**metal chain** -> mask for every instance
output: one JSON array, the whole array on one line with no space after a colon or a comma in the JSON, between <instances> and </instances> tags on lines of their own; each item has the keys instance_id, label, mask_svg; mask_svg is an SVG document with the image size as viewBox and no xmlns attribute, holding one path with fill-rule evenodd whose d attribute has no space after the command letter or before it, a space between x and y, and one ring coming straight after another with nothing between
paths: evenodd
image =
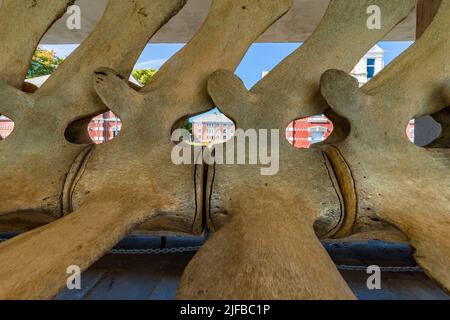
<instances>
[{"instance_id":1,"label":"metal chain","mask_svg":"<svg viewBox=\"0 0 450 320\"><path fill-rule=\"evenodd\" d=\"M171 254L180 253L197 252L200 248L200 246L193 246L191 247L182 247L166 248L158 249L160 248L142 249L113 249L109 252L110 254L119 255L141 255L164 254ZM1 239L0 237L0 243L8 240L10 239Z\"/></svg>"},{"instance_id":2,"label":"metal chain","mask_svg":"<svg viewBox=\"0 0 450 320\"><path fill-rule=\"evenodd\" d=\"M152 249L114 249L110 251L110 254L119 255L141 255L164 254L171 254L180 253L195 252L199 250L201 246L197 246L195 247L178 247L174 248Z\"/></svg>"},{"instance_id":3,"label":"metal chain","mask_svg":"<svg viewBox=\"0 0 450 320\"><path fill-rule=\"evenodd\" d=\"M409 266L407 267L379 267L382 272L421 272L423 271L421 267L417 266ZM338 265L336 266L339 270L346 271L367 271L368 267L366 266L362 266L342 265Z\"/></svg>"},{"instance_id":4,"label":"metal chain","mask_svg":"<svg viewBox=\"0 0 450 320\"><path fill-rule=\"evenodd\" d=\"M112 249L109 254L118 255L137 255L170 254L183 253L196 252L202 247L198 246L191 247L183 247L155 249ZM380 267L381 272L422 272L423 270L418 266L408 266L406 267ZM367 271L368 267L366 266L342 265L336 265L337 269L344 271ZM0 242L3 242L9 239L0 239Z\"/></svg>"}]
</instances>

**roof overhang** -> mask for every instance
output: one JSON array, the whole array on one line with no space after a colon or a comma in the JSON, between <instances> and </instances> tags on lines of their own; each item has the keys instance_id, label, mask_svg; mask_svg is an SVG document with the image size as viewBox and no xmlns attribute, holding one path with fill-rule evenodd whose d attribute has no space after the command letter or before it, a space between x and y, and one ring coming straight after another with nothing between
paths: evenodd
<instances>
[{"instance_id":1,"label":"roof overhang","mask_svg":"<svg viewBox=\"0 0 450 320\"><path fill-rule=\"evenodd\" d=\"M258 40L258 42L302 42L306 40L318 24L324 14L330 0L294 0L294 5L290 12L277 22L263 35ZM151 41L153 43L185 43L189 41L207 15L211 0L188 0L186 5L178 15L176 16L155 35ZM68 30L65 23L68 16L63 16L48 32L42 41L42 44L79 44L88 36L101 17L106 6L107 0L77 0L75 4L80 5L82 16L82 26L81 30ZM389 34L385 40L392 41L412 41L415 39L416 21L416 14L414 10L409 17Z\"/></svg>"}]
</instances>

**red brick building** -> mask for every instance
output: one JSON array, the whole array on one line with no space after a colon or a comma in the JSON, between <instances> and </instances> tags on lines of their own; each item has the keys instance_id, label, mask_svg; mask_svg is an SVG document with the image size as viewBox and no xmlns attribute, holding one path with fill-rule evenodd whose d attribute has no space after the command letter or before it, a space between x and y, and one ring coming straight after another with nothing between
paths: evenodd
<instances>
[{"instance_id":1,"label":"red brick building","mask_svg":"<svg viewBox=\"0 0 450 320\"><path fill-rule=\"evenodd\" d=\"M4 116L0 116L0 136L3 138L5 138L11 134L14 128L14 122L12 121L8 118Z\"/></svg>"},{"instance_id":2,"label":"red brick building","mask_svg":"<svg viewBox=\"0 0 450 320\"><path fill-rule=\"evenodd\" d=\"M333 130L333 125L331 121L323 115L315 116L303 119L295 120L294 122L290 123L286 130L286 137L289 142L297 148L309 148L313 144L318 143L323 141L329 137Z\"/></svg>"},{"instance_id":3,"label":"red brick building","mask_svg":"<svg viewBox=\"0 0 450 320\"><path fill-rule=\"evenodd\" d=\"M408 125L406 131L406 133L410 141L413 142L415 141L415 120L411 120Z\"/></svg>"},{"instance_id":4,"label":"red brick building","mask_svg":"<svg viewBox=\"0 0 450 320\"><path fill-rule=\"evenodd\" d=\"M93 119L89 124L88 128L89 134L93 142L97 144L101 144L113 139L119 134L122 127L122 123L120 119L115 115L111 111L106 113L98 116Z\"/></svg>"}]
</instances>

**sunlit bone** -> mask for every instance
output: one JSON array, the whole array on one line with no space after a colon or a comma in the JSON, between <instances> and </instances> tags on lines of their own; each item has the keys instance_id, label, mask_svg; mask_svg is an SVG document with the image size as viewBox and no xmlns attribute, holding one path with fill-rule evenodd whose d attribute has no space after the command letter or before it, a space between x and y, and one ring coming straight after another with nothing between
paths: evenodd
<instances>
[{"instance_id":1,"label":"sunlit bone","mask_svg":"<svg viewBox=\"0 0 450 320\"><path fill-rule=\"evenodd\" d=\"M75 120L86 119L85 126L91 117L107 109L95 93L92 84L92 72L100 66L114 67L124 77L128 78L135 63L148 40L172 15L178 11L184 2L180 0L160 1L140 0L136 1L111 1L101 21L89 38L63 63L37 92L31 95L23 93L3 83L1 85L0 113L4 114L15 121L15 129L11 136L0 145L0 178L3 185L0 200L0 215L19 213L43 213L57 217L63 215L63 185L72 178L68 173L76 157L87 151L87 145L70 143L66 138L66 130ZM87 130L80 130L79 137L71 137L82 142L89 142Z\"/></svg>"},{"instance_id":2,"label":"sunlit bone","mask_svg":"<svg viewBox=\"0 0 450 320\"><path fill-rule=\"evenodd\" d=\"M60 16L64 14L65 10L75 0L24 0L20 1L14 0L4 0L0 9L0 20L1 24L0 33L0 78L11 86L21 89L30 64L31 59L40 40L48 29Z\"/></svg>"},{"instance_id":3,"label":"sunlit bone","mask_svg":"<svg viewBox=\"0 0 450 320\"><path fill-rule=\"evenodd\" d=\"M157 218L162 214L183 215L191 222L196 212L194 177L196 170L194 165L178 167L172 164L170 157L173 144L170 139L173 124L184 115L209 110L213 105L206 91L207 76L219 68L234 70L253 41L290 8L291 1L267 1L255 0L247 1L245 6L234 0L214 0L210 14L201 29L188 45L165 65L145 88L139 93L129 88L117 73L107 69L97 70L94 76L95 87L101 98L124 122L122 134L108 144L99 147L89 154L77 176L73 192L73 207L75 212L51 224L14 239L0 246L0 298L48 298L55 294L65 284L67 266L74 264L84 270L113 246L136 225L150 218ZM55 83L46 85L42 90L51 90Z\"/></svg>"},{"instance_id":4,"label":"sunlit bone","mask_svg":"<svg viewBox=\"0 0 450 320\"><path fill-rule=\"evenodd\" d=\"M73 192L73 204L76 209L90 200L85 191L95 195L102 194L105 187L118 194L135 186L144 199L139 205L153 217L147 222L159 230L200 233L203 226L196 223L196 219L202 215L203 190L202 167L188 166L176 166L172 163L171 154L174 144L170 139L172 127L177 120L189 114L193 114L208 110L213 104L206 92L207 77L218 68L235 69L252 42L290 7L291 1L274 3L255 1L244 6L225 0L213 2L210 13L201 30L182 51L165 64L145 88L139 94L133 91L117 90L124 85L107 70L97 72L96 87L100 96L121 118L125 124L120 139L105 147L98 148L89 160L79 181ZM114 188L106 181L101 181L103 175L95 169L98 164L104 163L104 159L108 159L109 164L101 170L117 176L117 172L123 172L124 178ZM116 85L116 90L102 85L106 73L109 86ZM149 121L143 121L143 114L148 114ZM132 128L127 128L126 123L134 123ZM125 155L140 155L131 159ZM221 19L222 25L216 24ZM213 40L220 37L221 41ZM93 185L96 180L101 182ZM161 201L156 200L162 195ZM128 99L135 102L130 104Z\"/></svg>"},{"instance_id":5,"label":"sunlit bone","mask_svg":"<svg viewBox=\"0 0 450 320\"><path fill-rule=\"evenodd\" d=\"M0 69L0 80L4 81L9 85L21 90L34 52L41 38L54 21L63 13L65 8L74 1L70 0L45 0L37 2L31 0L25 1L7 0L2 3L0 10L0 20L2 24L0 31ZM34 26L34 31L29 28L30 22ZM16 35L21 33L22 37ZM27 29L27 33L22 31Z\"/></svg>"},{"instance_id":6,"label":"sunlit bone","mask_svg":"<svg viewBox=\"0 0 450 320\"><path fill-rule=\"evenodd\" d=\"M230 72L222 71L216 72L209 80L208 90L215 103L243 129L270 129L275 128L280 130L280 172L273 176L260 176L260 166L218 165L210 170L207 200L208 215L211 227L216 228L222 224L221 215L231 215L231 220L211 238L189 264L182 279L178 294L178 298L197 299L353 299L353 295L314 233L313 223L328 210L340 210L336 192L346 192L348 202L352 200L348 193L354 190L342 182L340 189L330 177L334 174L328 165L326 157L319 150L295 150L284 138L284 131L290 121L304 113L311 115L324 111L327 107L319 95L319 83L321 74L331 66L340 66L349 72L372 46L381 39L413 9L415 1L385 1L336 0L332 1L325 16L315 32L305 44L277 67L250 91L246 90L241 81ZM368 5L378 5L383 13L382 30L370 30L366 27ZM337 229L344 226L336 225Z\"/></svg>"},{"instance_id":7,"label":"sunlit bone","mask_svg":"<svg viewBox=\"0 0 450 320\"><path fill-rule=\"evenodd\" d=\"M448 149L428 149L420 148L410 143L405 134L405 129L410 119L437 112L448 105L450 78L450 0L443 0L435 19L418 41L374 79L360 90L354 80L341 71L331 70L324 74L321 81L321 91L333 109L350 121L351 131L346 140L335 145L350 167L355 180L358 199L358 213L370 208L382 219L396 226L407 235L412 246L416 249L415 258L429 276L437 280L448 292L450 288L450 243L448 236L450 229L450 186L449 182L450 154Z\"/></svg>"},{"instance_id":8,"label":"sunlit bone","mask_svg":"<svg viewBox=\"0 0 450 320\"><path fill-rule=\"evenodd\" d=\"M0 200L0 215L10 213L27 214L41 212L58 217L62 215L63 185L70 176L69 171L77 155L85 153L91 147L69 143L65 137L65 129L75 120L99 113L107 109L96 94L92 85L92 74L100 65L116 68L121 76L128 78L138 57L151 36L172 16L183 6L184 0L145 0L129 1L110 1L102 19L90 37L59 67L42 88L32 95L26 94L2 82L0 90L0 111L14 120L16 125L13 134L0 144L0 178L3 184ZM38 247L30 250L40 258L33 259L28 256L26 244L22 250L15 250L5 242L0 250L1 259L0 274L0 298L48 297L64 284L63 282L51 283L46 276L60 278L65 271L41 273L33 271L26 272L26 268L45 265L53 269L58 266L49 264L51 260L41 253L45 252L54 259L58 259L53 246L58 244L61 238L70 241L69 234L57 232L52 239L47 237ZM83 238L84 226L80 226L77 232L79 241ZM8 256L8 252L14 255L18 254L24 261ZM34 273L36 282L27 278ZM70 249L76 252L80 246L76 245ZM96 224L90 219L90 226ZM24 235L26 240L31 235Z\"/></svg>"}]
</instances>

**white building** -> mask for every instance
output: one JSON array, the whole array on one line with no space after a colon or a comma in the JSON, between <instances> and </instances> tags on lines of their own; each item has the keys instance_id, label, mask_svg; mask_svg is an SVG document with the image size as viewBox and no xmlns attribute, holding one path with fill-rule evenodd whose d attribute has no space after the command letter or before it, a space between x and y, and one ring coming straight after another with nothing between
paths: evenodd
<instances>
[{"instance_id":1,"label":"white building","mask_svg":"<svg viewBox=\"0 0 450 320\"><path fill-rule=\"evenodd\" d=\"M385 67L384 57L385 51L377 45L375 45L360 61L351 72L351 75L356 78L361 86L362 86L370 80L377 74Z\"/></svg>"},{"instance_id":2,"label":"white building","mask_svg":"<svg viewBox=\"0 0 450 320\"><path fill-rule=\"evenodd\" d=\"M222 143L230 139L234 135L235 131L235 126L233 122L223 114L216 112L212 112L201 115L192 120L193 130L192 129L193 143L214 144Z\"/></svg>"},{"instance_id":3,"label":"white building","mask_svg":"<svg viewBox=\"0 0 450 320\"><path fill-rule=\"evenodd\" d=\"M351 75L355 77L358 81L361 86L365 84L382 70L384 69L385 65L384 54L385 56L385 51L376 44L358 63L351 72ZM262 78L269 74L269 71L262 71Z\"/></svg>"}]
</instances>

